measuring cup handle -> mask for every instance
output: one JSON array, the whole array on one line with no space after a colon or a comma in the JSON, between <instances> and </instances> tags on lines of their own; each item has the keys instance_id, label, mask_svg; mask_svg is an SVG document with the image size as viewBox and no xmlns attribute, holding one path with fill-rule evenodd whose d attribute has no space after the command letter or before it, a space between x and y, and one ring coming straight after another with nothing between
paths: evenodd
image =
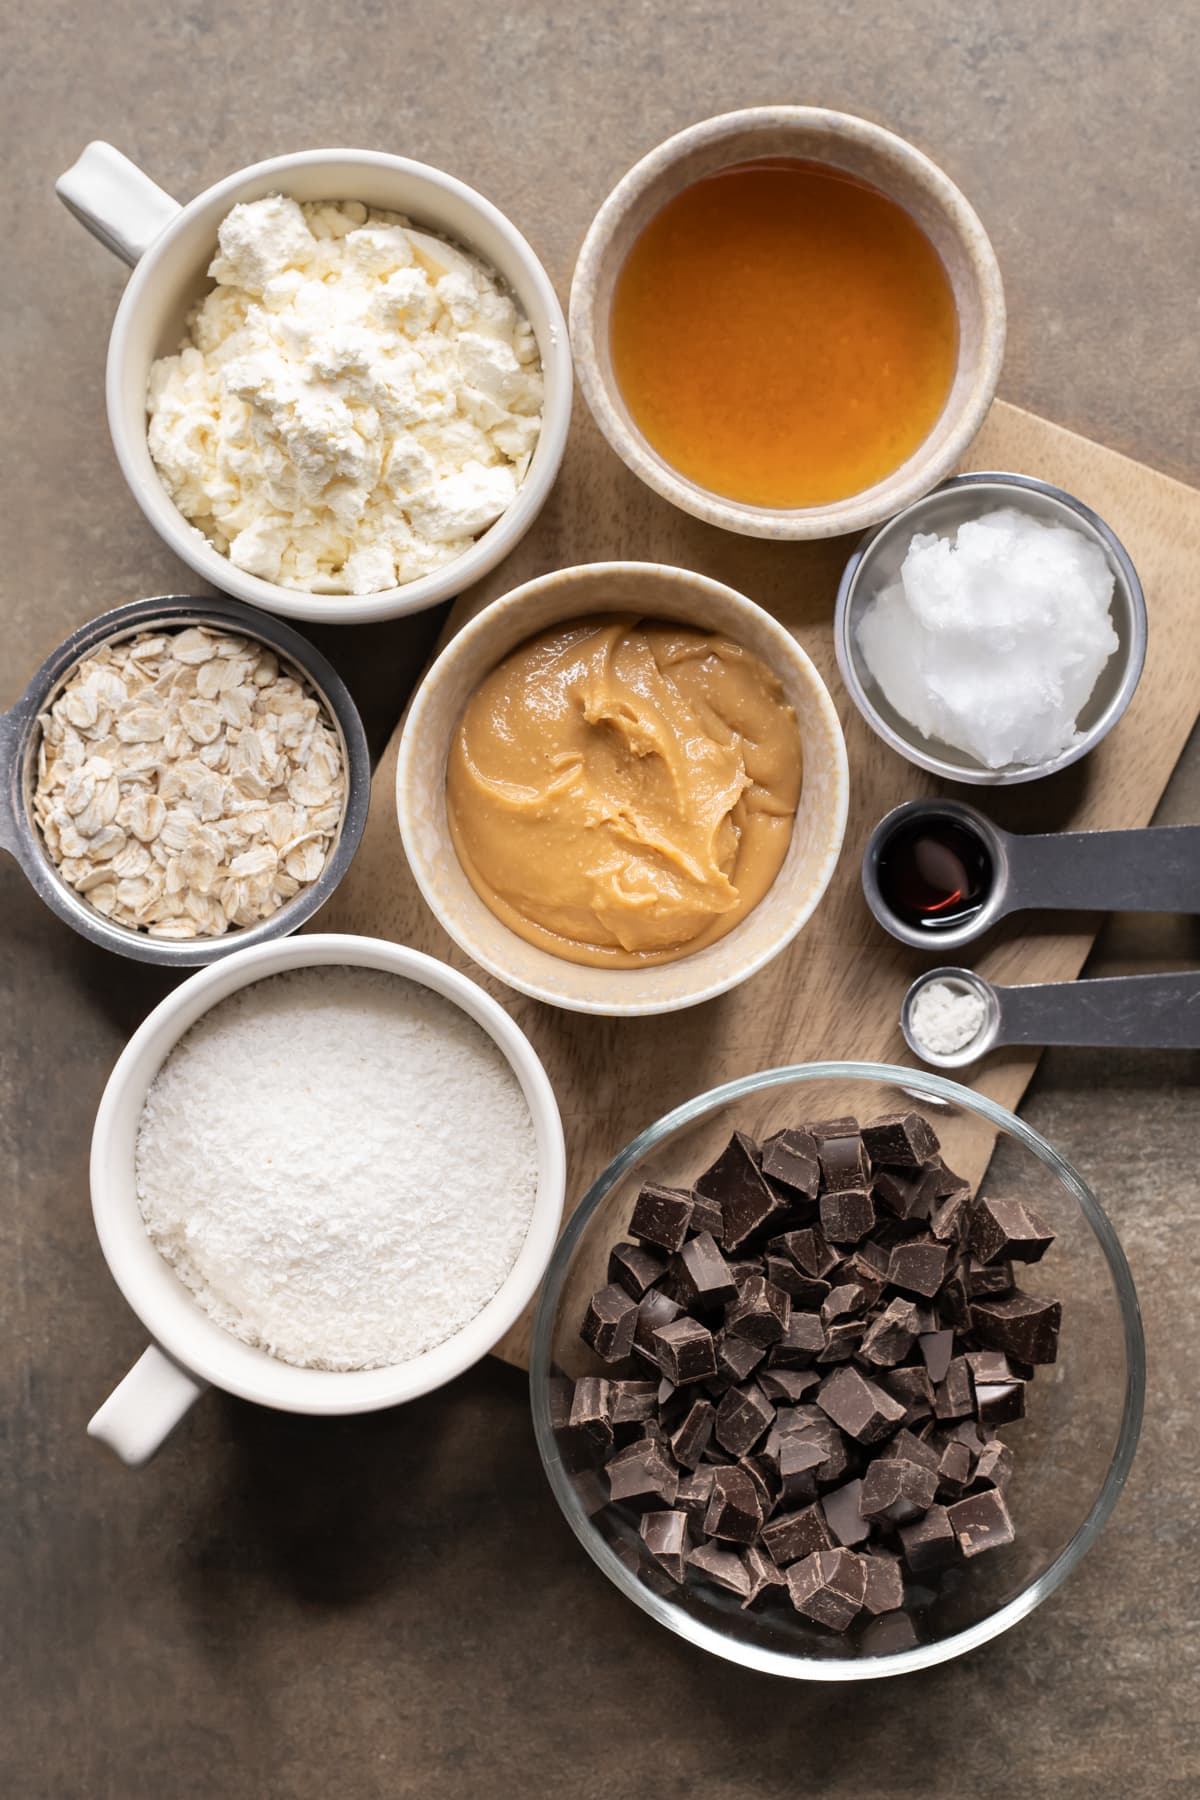
<instances>
[{"instance_id":1,"label":"measuring cup handle","mask_svg":"<svg viewBox=\"0 0 1200 1800\"><path fill-rule=\"evenodd\" d=\"M58 178L55 191L70 211L111 251L132 267L181 210L179 203L111 144L99 140L89 143L75 163Z\"/></svg>"},{"instance_id":2,"label":"measuring cup handle","mask_svg":"<svg viewBox=\"0 0 1200 1800\"><path fill-rule=\"evenodd\" d=\"M88 1435L107 1445L129 1467L141 1466L153 1456L208 1385L198 1380L152 1343L87 1424Z\"/></svg>"}]
</instances>

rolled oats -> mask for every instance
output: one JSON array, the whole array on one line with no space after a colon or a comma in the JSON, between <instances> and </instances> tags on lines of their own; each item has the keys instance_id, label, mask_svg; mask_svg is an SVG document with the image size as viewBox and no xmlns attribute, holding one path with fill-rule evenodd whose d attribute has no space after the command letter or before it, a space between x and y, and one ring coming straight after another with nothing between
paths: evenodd
<instances>
[{"instance_id":1,"label":"rolled oats","mask_svg":"<svg viewBox=\"0 0 1200 1800\"><path fill-rule=\"evenodd\" d=\"M322 874L342 815L346 781L338 736L320 701L271 651L247 639L202 626L104 645L79 665L40 722L34 813L50 855L67 883L113 921L164 939L207 937L259 923Z\"/></svg>"}]
</instances>

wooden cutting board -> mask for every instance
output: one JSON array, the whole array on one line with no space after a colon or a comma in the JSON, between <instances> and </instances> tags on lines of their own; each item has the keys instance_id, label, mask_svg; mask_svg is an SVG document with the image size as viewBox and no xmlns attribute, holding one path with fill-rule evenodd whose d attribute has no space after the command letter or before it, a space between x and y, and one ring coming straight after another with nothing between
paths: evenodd
<instances>
[{"instance_id":1,"label":"wooden cutting board","mask_svg":"<svg viewBox=\"0 0 1200 1800\"><path fill-rule=\"evenodd\" d=\"M818 912L788 951L741 988L686 1013L623 1022L567 1013L512 993L477 968L446 938L416 891L400 844L393 801L398 727L375 776L370 814L359 856L315 928L377 935L414 946L465 970L497 997L527 1033L544 1062L561 1106L568 1156L567 1212L614 1153L664 1111L719 1082L783 1063L842 1057L912 1064L898 1027L899 1003L912 977L935 960L893 943L868 914L859 885L861 854L870 830L886 809L941 785L888 750L860 719L841 686L832 643L833 598L851 541L785 545L729 535L686 516L652 494L623 467L579 407L558 485L534 528L503 566L457 601L447 635L494 598L537 573L576 563L623 558L684 565L726 582L770 610L793 630L829 684L845 729L851 772L850 814L842 860ZM968 794L1007 829L1137 827L1148 823L1200 710L1200 638L1194 596L1200 553L1200 492L1052 424L998 401L962 467L1032 473L1081 498L1108 521L1125 544L1144 583L1149 611L1149 649L1142 681L1125 718L1089 758L1047 781L1004 791L974 789ZM1000 983L1071 979L1080 972L1100 918L1063 918L1028 918L999 927L977 951L972 966ZM1036 1052L999 1051L976 1068L973 1085L1012 1109L1017 1106L1036 1063ZM505 1360L525 1365L529 1319L523 1319L496 1350Z\"/></svg>"}]
</instances>

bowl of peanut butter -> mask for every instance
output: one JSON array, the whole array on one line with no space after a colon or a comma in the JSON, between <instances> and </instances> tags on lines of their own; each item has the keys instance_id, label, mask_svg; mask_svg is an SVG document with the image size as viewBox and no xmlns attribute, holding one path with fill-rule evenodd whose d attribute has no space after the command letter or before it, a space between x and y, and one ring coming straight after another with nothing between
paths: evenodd
<instances>
[{"instance_id":1,"label":"bowl of peanut butter","mask_svg":"<svg viewBox=\"0 0 1200 1800\"><path fill-rule=\"evenodd\" d=\"M567 1009L624 1017L674 1010L714 997L749 977L783 949L810 918L832 875L845 829L849 781L843 735L828 691L808 656L781 623L739 592L691 571L645 563L605 562L561 570L530 581L491 604L449 642L417 691L402 738L397 767L397 815L407 857L423 897L450 937L483 968L519 992Z\"/></svg>"}]
</instances>

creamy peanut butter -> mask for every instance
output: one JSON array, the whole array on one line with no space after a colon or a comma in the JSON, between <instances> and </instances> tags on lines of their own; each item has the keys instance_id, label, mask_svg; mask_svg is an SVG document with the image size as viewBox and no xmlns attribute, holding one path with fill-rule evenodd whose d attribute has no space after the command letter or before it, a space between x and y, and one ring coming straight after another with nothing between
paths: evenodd
<instances>
[{"instance_id":1,"label":"creamy peanut butter","mask_svg":"<svg viewBox=\"0 0 1200 1800\"><path fill-rule=\"evenodd\" d=\"M447 776L448 823L459 859L475 890L495 915L527 941L574 962L623 967L667 961L695 951L727 933L766 894L786 855L801 787L801 749L796 719L775 676L757 657L726 638L671 622L615 614L588 617L550 628L519 646L490 673L468 704L451 743Z\"/></svg>"}]
</instances>

